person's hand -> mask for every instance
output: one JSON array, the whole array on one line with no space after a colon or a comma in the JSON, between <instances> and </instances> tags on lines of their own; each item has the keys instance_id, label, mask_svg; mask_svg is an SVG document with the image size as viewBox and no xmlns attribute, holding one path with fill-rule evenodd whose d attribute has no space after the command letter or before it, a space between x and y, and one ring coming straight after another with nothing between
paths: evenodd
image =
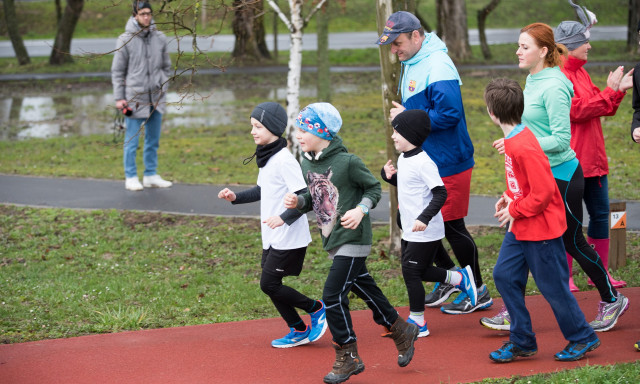
<instances>
[{"instance_id":1,"label":"person's hand","mask_svg":"<svg viewBox=\"0 0 640 384\"><path fill-rule=\"evenodd\" d=\"M494 215L494 217L497 217L500 223L499 227L504 227L508 222L509 227L508 231L511 231L514 220L509 211L509 207L511 203L511 201L509 201L503 208L497 211Z\"/></svg>"},{"instance_id":2,"label":"person's hand","mask_svg":"<svg viewBox=\"0 0 640 384\"><path fill-rule=\"evenodd\" d=\"M383 170L384 168L385 175L387 179L391 179L393 175L397 173L397 171L392 163L391 159L390 161L389 159L388 162L384 165Z\"/></svg>"},{"instance_id":3,"label":"person's hand","mask_svg":"<svg viewBox=\"0 0 640 384\"><path fill-rule=\"evenodd\" d=\"M404 111L406 108L399 103L392 101L392 103L394 106L394 107L390 109L390 120L393 121L397 115Z\"/></svg>"},{"instance_id":4,"label":"person's hand","mask_svg":"<svg viewBox=\"0 0 640 384\"><path fill-rule=\"evenodd\" d=\"M508 204L506 200L504 195L498 199L498 200L495 205L495 211L496 213L505 208Z\"/></svg>"},{"instance_id":5,"label":"person's hand","mask_svg":"<svg viewBox=\"0 0 640 384\"><path fill-rule=\"evenodd\" d=\"M625 92L633 87L633 78L634 68L633 68L625 74L622 79L620 83L619 89L621 92Z\"/></svg>"},{"instance_id":6,"label":"person's hand","mask_svg":"<svg viewBox=\"0 0 640 384\"><path fill-rule=\"evenodd\" d=\"M607 81L607 86L611 88L615 91L618 91L620 87L620 84L624 75L623 71L624 67L623 66L619 66L616 70L610 72Z\"/></svg>"},{"instance_id":7,"label":"person's hand","mask_svg":"<svg viewBox=\"0 0 640 384\"><path fill-rule=\"evenodd\" d=\"M117 100L115 105L117 109L121 110L128 105L126 99L120 99L122 100Z\"/></svg>"},{"instance_id":8,"label":"person's hand","mask_svg":"<svg viewBox=\"0 0 640 384\"><path fill-rule=\"evenodd\" d=\"M284 204L285 208L291 209L297 207L298 200L298 196L294 194L290 193L287 193L284 198Z\"/></svg>"},{"instance_id":9,"label":"person's hand","mask_svg":"<svg viewBox=\"0 0 640 384\"><path fill-rule=\"evenodd\" d=\"M283 225L285 223L284 222L281 217L276 215L268 218L264 222L269 228L274 229Z\"/></svg>"},{"instance_id":10,"label":"person's hand","mask_svg":"<svg viewBox=\"0 0 640 384\"><path fill-rule=\"evenodd\" d=\"M419 220L416 219L414 222L412 229L412 232L419 232L424 231L427 227L427 225Z\"/></svg>"},{"instance_id":11,"label":"person's hand","mask_svg":"<svg viewBox=\"0 0 640 384\"><path fill-rule=\"evenodd\" d=\"M498 153L502 155L505 154L504 143L504 138L500 138L500 139L494 141L492 145L498 152Z\"/></svg>"},{"instance_id":12,"label":"person's hand","mask_svg":"<svg viewBox=\"0 0 640 384\"><path fill-rule=\"evenodd\" d=\"M360 207L355 208L348 211L343 215L341 219L341 223L344 228L351 229L356 229L359 225L364 215Z\"/></svg>"},{"instance_id":13,"label":"person's hand","mask_svg":"<svg viewBox=\"0 0 640 384\"><path fill-rule=\"evenodd\" d=\"M225 188L218 193L218 198L226 200L230 202L232 202L236 200L236 195L234 192L227 188Z\"/></svg>"},{"instance_id":14,"label":"person's hand","mask_svg":"<svg viewBox=\"0 0 640 384\"><path fill-rule=\"evenodd\" d=\"M633 132L633 139L636 143L640 143L640 127L636 128L635 128Z\"/></svg>"}]
</instances>

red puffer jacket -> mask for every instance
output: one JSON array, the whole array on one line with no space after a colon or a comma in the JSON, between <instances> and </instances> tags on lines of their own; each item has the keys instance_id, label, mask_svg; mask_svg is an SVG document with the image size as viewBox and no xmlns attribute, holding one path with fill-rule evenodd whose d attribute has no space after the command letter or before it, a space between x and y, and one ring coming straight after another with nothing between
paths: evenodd
<instances>
[{"instance_id":1,"label":"red puffer jacket","mask_svg":"<svg viewBox=\"0 0 640 384\"><path fill-rule=\"evenodd\" d=\"M568 56L561 70L569 80L573 83L574 91L570 113L571 127L571 137L570 146L575 152L581 164L585 177L596 177L608 174L608 165L602 128L600 120L600 116L611 116L615 114L626 92L615 91L608 86L602 91L593 84L588 73L583 67L586 61L578 59L572 56Z\"/></svg>"}]
</instances>

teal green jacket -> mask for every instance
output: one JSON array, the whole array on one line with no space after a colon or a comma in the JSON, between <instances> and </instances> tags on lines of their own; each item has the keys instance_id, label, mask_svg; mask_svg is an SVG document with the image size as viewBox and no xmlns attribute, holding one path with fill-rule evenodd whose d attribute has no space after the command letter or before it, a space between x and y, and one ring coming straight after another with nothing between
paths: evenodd
<instances>
[{"instance_id":1,"label":"teal green jacket","mask_svg":"<svg viewBox=\"0 0 640 384\"><path fill-rule=\"evenodd\" d=\"M524 100L525 106L522 121L534 134L537 138L541 147L548 158L552 168L575 158L577 154L570 148L571 133L570 112L573 93L573 85L560 70L558 67L549 67L533 75L527 76L524 92Z\"/></svg>"},{"instance_id":2,"label":"teal green jacket","mask_svg":"<svg viewBox=\"0 0 640 384\"><path fill-rule=\"evenodd\" d=\"M344 244L365 245L372 245L371 221L369 215L364 216L359 226L355 229L346 229L341 225L340 220L344 213L354 208L363 200L371 203L371 208L375 207L381 197L381 187L379 182L366 167L360 158L348 152L340 137L336 136L325 150L318 154L306 152L301 164L303 175L308 185L308 192L300 196L303 201L299 209L303 212L314 211L322 236L323 248L328 251Z\"/></svg>"}]
</instances>

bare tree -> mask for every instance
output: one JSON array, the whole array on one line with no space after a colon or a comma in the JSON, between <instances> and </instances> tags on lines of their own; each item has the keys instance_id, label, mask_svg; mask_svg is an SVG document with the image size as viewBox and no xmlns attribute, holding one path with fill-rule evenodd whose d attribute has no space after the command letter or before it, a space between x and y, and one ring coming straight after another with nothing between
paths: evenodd
<instances>
[{"instance_id":1,"label":"bare tree","mask_svg":"<svg viewBox=\"0 0 640 384\"><path fill-rule=\"evenodd\" d=\"M482 52L485 59L491 59L492 57L489 46L487 42L485 30L486 30L486 19L491 12L497 7L501 0L492 0L485 7L477 11L477 19L479 35L480 43Z\"/></svg>"},{"instance_id":2,"label":"bare tree","mask_svg":"<svg viewBox=\"0 0 640 384\"><path fill-rule=\"evenodd\" d=\"M16 17L14 0L3 0L4 15L7 29L19 65L25 65L30 63L30 58L23 41L19 31L17 17Z\"/></svg>"},{"instance_id":3,"label":"bare tree","mask_svg":"<svg viewBox=\"0 0 640 384\"><path fill-rule=\"evenodd\" d=\"M386 157L396 163L398 158L398 155L391 137L393 129L390 123L390 111L393 106L391 101L398 101L397 90L400 71L400 64L395 54L392 54L389 45L382 45L379 49L381 68L381 76L382 106L384 114L384 132L386 139ZM389 16L395 11L401 10L415 13L415 1L389 0L377 0L377 19L378 33L382 35L384 27ZM397 224L398 204L398 199L397 188L390 186L390 253L394 255L400 255L401 249L401 243L400 241L402 232L400 228Z\"/></svg>"},{"instance_id":4,"label":"bare tree","mask_svg":"<svg viewBox=\"0 0 640 384\"><path fill-rule=\"evenodd\" d=\"M328 10L329 2L327 2L318 13L316 17L317 35L317 92L318 100L326 102L330 102L331 98L331 88L330 67L328 42L329 30L329 17Z\"/></svg>"},{"instance_id":5,"label":"bare tree","mask_svg":"<svg viewBox=\"0 0 640 384\"><path fill-rule=\"evenodd\" d=\"M295 136L293 125L296 117L300 110L299 99L299 95L302 61L302 41L303 31L308 22L319 9L325 4L327 0L319 0L309 13L306 18L303 18L302 11L304 0L289 0L290 19L283 13L274 0L267 0L269 4L276 12L287 27L290 33L290 46L289 67L287 81L287 108L288 122L286 132L287 139L291 142L291 152L299 158L301 154L300 146Z\"/></svg>"},{"instance_id":6,"label":"bare tree","mask_svg":"<svg viewBox=\"0 0 640 384\"><path fill-rule=\"evenodd\" d=\"M70 54L71 42L74 31L83 9L84 4L84 0L68 0L62 17L58 25L57 31L51 55L49 59L49 64L54 65L59 65L74 61Z\"/></svg>"},{"instance_id":7,"label":"bare tree","mask_svg":"<svg viewBox=\"0 0 640 384\"><path fill-rule=\"evenodd\" d=\"M638 44L639 40L638 31L638 24L640 21L640 0L629 0L628 26L627 41L627 48L628 52L632 53L636 53L639 49Z\"/></svg>"},{"instance_id":8,"label":"bare tree","mask_svg":"<svg viewBox=\"0 0 640 384\"><path fill-rule=\"evenodd\" d=\"M232 56L236 59L243 61L259 61L263 59L272 59L265 41L264 14L263 0L233 0L234 18L232 24L233 32L235 36L235 42Z\"/></svg>"},{"instance_id":9,"label":"bare tree","mask_svg":"<svg viewBox=\"0 0 640 384\"><path fill-rule=\"evenodd\" d=\"M449 51L449 54L454 61L459 61L467 59L471 57L471 50L469 42L468 33L466 4L465 0L448 0L446 1L438 0L438 27L439 35L446 44Z\"/></svg>"}]
</instances>

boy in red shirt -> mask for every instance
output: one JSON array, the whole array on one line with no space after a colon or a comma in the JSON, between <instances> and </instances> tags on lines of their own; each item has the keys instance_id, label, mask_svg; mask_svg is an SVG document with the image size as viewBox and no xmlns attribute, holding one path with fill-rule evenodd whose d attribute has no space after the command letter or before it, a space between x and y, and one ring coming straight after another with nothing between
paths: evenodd
<instances>
[{"instance_id":1,"label":"boy in red shirt","mask_svg":"<svg viewBox=\"0 0 640 384\"><path fill-rule=\"evenodd\" d=\"M564 337L570 342L564 349L555 355L555 359L561 361L572 361L580 359L588 352L598 348L600 342L568 288L568 270L562 236L566 228L566 222L563 201L550 169L549 162L533 133L520 122L524 106L524 99L521 88L516 81L508 79L495 79L487 85L484 96L489 114L493 122L501 127L504 133L505 163L507 189L495 205L496 215L502 226L509 224L509 229L505 235L493 273L495 283L511 316L510 339L499 349L490 353L490 359L496 362L509 362L520 356L533 356L537 351L535 334L532 330L531 317L525 305L524 293L530 271L540 291L551 307Z\"/></svg>"}]
</instances>

